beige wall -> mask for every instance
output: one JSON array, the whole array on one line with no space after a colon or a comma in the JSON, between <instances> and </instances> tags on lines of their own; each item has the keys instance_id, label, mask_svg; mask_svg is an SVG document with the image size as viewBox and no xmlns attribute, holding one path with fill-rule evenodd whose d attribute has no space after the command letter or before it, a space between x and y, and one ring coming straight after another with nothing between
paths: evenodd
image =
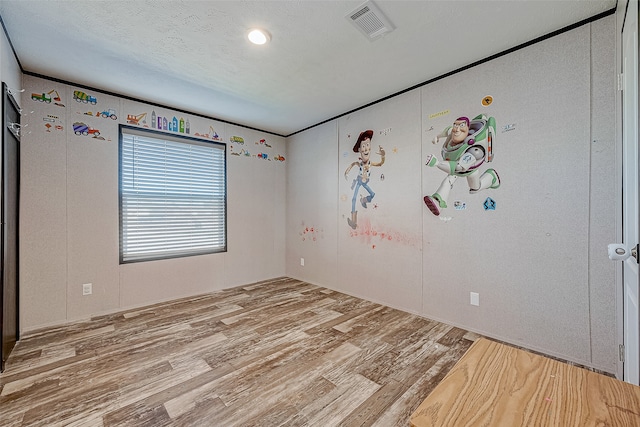
<instances>
[{"instance_id":1,"label":"beige wall","mask_svg":"<svg viewBox=\"0 0 640 427\"><path fill-rule=\"evenodd\" d=\"M19 105L22 106L22 94L18 91L22 89L21 82L22 76L20 68L14 55L13 51L4 31L0 31L0 80L6 83L9 88L17 90L13 94L13 95Z\"/></svg>"},{"instance_id":2,"label":"beige wall","mask_svg":"<svg viewBox=\"0 0 640 427\"><path fill-rule=\"evenodd\" d=\"M286 171L287 186L286 191L287 208L286 243L286 258L287 274L294 277L303 277L306 281L324 286L334 286L338 279L337 267L338 263L338 199L337 194L339 182L341 178L338 168L337 120L287 138L287 149L289 156ZM304 266L301 265L301 258L304 258Z\"/></svg>"},{"instance_id":3,"label":"beige wall","mask_svg":"<svg viewBox=\"0 0 640 427\"><path fill-rule=\"evenodd\" d=\"M606 258L606 245L616 239L615 106L615 16L610 16L443 79L289 138L287 213L287 274L520 345L610 372L617 370L615 265ZM481 167L497 169L502 186L470 195L465 177L457 179L446 208L439 218L431 214L421 198L436 191L446 174L438 169L424 166L428 154L440 155L442 141L433 146L432 138L459 116L474 116L480 114L496 117L497 126L494 144L495 160ZM371 184L378 206L365 209L357 202L358 228L353 231L346 222L351 210L353 170L346 182L343 176L346 166L358 157L351 149L360 131L374 129L373 152L382 144L387 154L384 166L372 169ZM323 231L323 241L302 241L300 231L307 223ZM301 182L331 182L321 197ZM496 201L496 210L485 211L482 204L488 196ZM480 293L480 306L470 306L470 292ZM483 107L481 100L487 95L493 96L493 104ZM464 211L453 208L456 200L465 206ZM302 167L312 155L314 166ZM304 255L305 267L298 261Z\"/></svg>"},{"instance_id":4,"label":"beige wall","mask_svg":"<svg viewBox=\"0 0 640 427\"><path fill-rule=\"evenodd\" d=\"M0 31L0 81L4 82L9 89L13 89L12 93L19 106L22 106L22 94L20 91L22 87L22 75L18 64L8 40L4 31ZM0 149L0 163L2 160L3 152Z\"/></svg>"},{"instance_id":5,"label":"beige wall","mask_svg":"<svg viewBox=\"0 0 640 427\"><path fill-rule=\"evenodd\" d=\"M212 291L284 275L284 263L285 172L286 162L274 160L278 154L286 158L284 138L90 90L25 75L28 133L22 140L21 177L21 270L20 313L22 330L26 331L124 309ZM120 265L118 247L118 124L127 122L127 115L145 115L138 125L152 128L151 113L164 117L190 120L190 136L211 139L215 132L227 146L228 251L224 253ZM80 121L100 131L100 138L74 135L72 123ZM47 92L57 90L62 101L48 104L31 100L30 94ZM80 103L73 99L73 90L81 90L97 98L97 105ZM114 109L119 119L96 117L95 112ZM93 295L82 296L83 283L93 283ZM245 144L230 143L230 136L243 137ZM257 158L258 153L267 153L268 159ZM243 149L251 155L236 155Z\"/></svg>"},{"instance_id":6,"label":"beige wall","mask_svg":"<svg viewBox=\"0 0 640 427\"><path fill-rule=\"evenodd\" d=\"M228 253L123 265L118 265L117 126L130 114L154 111L159 115L173 116L176 112L100 93L98 106L117 109L119 121L90 117L72 98L74 87L25 75L23 82L29 130L22 143L21 234L21 326L23 331L288 274L312 282L611 372L617 371L615 266L606 259L606 244L616 240L615 105L615 17L610 16L299 134L285 139L191 115L191 132L208 133L211 125L228 145ZM483 113L495 116L498 124L492 167L500 172L502 187L470 196L463 178L456 183L447 212L437 219L425 208L422 197L433 192L445 175L424 165L426 155L440 153L440 145L430 144L435 132L452 121L453 116ZM373 152L381 145L386 151L386 164L373 170L371 186L377 195L366 210L358 204L358 229L349 228L354 169L345 180L344 171L358 156L351 150L360 130L374 129ZM66 107L38 103L29 99L30 92L47 92L56 87ZM79 119L101 130L104 141L73 135L72 124ZM489 195L497 201L497 210L485 212L481 203ZM480 307L469 306L469 292L480 293ZM81 285L93 282L94 295L82 296ZM493 95L494 103L485 109L479 102L486 95ZM244 137L244 147L228 141L232 135ZM452 209L454 200L465 202L466 210ZM6 43L2 45L3 79L6 65ZM262 151L269 153L270 161L254 156ZM266 149L259 143L262 138L273 147ZM276 155L285 156L286 162L274 161ZM44 123L54 124L47 133Z\"/></svg>"}]
</instances>

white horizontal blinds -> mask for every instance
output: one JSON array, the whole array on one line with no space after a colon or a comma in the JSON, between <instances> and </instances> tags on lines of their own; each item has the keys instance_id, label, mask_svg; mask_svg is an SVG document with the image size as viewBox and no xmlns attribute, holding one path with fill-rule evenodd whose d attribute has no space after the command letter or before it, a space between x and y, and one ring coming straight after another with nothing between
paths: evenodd
<instances>
[{"instance_id":1,"label":"white horizontal blinds","mask_svg":"<svg viewBox=\"0 0 640 427\"><path fill-rule=\"evenodd\" d=\"M128 261L181 256L222 251L226 249L226 187L225 150L221 145L167 137L155 138L156 134L123 130L121 148L121 231L122 261Z\"/></svg>"}]
</instances>

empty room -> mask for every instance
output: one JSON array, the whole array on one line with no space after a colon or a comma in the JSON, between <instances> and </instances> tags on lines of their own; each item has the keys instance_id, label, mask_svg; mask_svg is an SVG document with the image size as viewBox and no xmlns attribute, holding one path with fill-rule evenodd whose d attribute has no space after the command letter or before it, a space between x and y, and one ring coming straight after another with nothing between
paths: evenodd
<instances>
[{"instance_id":1,"label":"empty room","mask_svg":"<svg viewBox=\"0 0 640 427\"><path fill-rule=\"evenodd\" d=\"M0 375L0 426L449 426L640 426L640 387L638 75L638 4L635 0L214 1L1 0L0 77L2 84L2 371Z\"/></svg>"}]
</instances>

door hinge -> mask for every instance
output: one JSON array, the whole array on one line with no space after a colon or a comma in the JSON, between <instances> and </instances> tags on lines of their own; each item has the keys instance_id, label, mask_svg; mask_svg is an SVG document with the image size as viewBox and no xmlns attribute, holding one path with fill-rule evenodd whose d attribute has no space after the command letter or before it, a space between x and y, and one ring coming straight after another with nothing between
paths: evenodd
<instances>
[{"instance_id":1,"label":"door hinge","mask_svg":"<svg viewBox=\"0 0 640 427\"><path fill-rule=\"evenodd\" d=\"M619 360L624 363L625 361L625 348L624 344L620 344L619 347Z\"/></svg>"},{"instance_id":2,"label":"door hinge","mask_svg":"<svg viewBox=\"0 0 640 427\"><path fill-rule=\"evenodd\" d=\"M623 73L619 73L617 76L617 89L618 91L622 91L624 86Z\"/></svg>"}]
</instances>

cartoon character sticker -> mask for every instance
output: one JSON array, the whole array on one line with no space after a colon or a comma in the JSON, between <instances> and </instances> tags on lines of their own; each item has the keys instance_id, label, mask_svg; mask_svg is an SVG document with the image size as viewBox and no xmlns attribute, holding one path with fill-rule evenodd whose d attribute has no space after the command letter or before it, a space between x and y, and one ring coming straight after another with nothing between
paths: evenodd
<instances>
[{"instance_id":1,"label":"cartoon character sticker","mask_svg":"<svg viewBox=\"0 0 640 427\"><path fill-rule=\"evenodd\" d=\"M356 143L353 148L354 152L359 153L359 157L358 161L352 162L344 173L344 177L348 182L348 174L355 165L359 167L358 175L353 181L351 187L354 191L352 200L351 217L346 219L349 225L354 231L357 227L357 215L356 204L361 186L368 192L367 196L361 195L360 202L363 208L367 208L367 204L371 202L375 195L369 186L370 176L372 166L382 166L385 161L385 150L380 145L377 154L381 156L380 162L372 162L370 158L371 150L371 140L373 136L373 130L367 130L360 133Z\"/></svg>"},{"instance_id":2,"label":"cartoon character sticker","mask_svg":"<svg viewBox=\"0 0 640 427\"><path fill-rule=\"evenodd\" d=\"M497 189L500 185L500 179L495 169L489 168L480 174L480 166L493 160L492 145L495 133L495 118L478 115L471 121L466 117L460 117L433 139L433 144L437 144L441 138L445 138L441 152L443 161L439 161L434 154L427 156L426 163L427 167L436 167L447 174L437 191L431 195L424 196L424 203L434 215L439 216L442 210L447 208L447 200L455 182L458 177L466 177L470 193L473 194L486 189Z\"/></svg>"}]
</instances>

